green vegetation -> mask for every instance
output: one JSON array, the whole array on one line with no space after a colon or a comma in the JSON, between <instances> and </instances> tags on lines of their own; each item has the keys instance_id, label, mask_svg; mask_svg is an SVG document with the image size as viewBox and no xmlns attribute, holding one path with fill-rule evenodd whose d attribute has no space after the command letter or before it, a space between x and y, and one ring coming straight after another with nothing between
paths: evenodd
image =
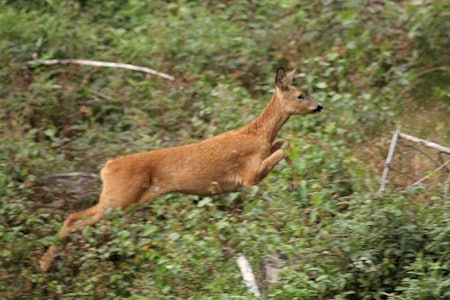
<instances>
[{"instance_id":1,"label":"green vegetation","mask_svg":"<svg viewBox=\"0 0 450 300\"><path fill-rule=\"evenodd\" d=\"M277 252L288 255L289 263L278 282L263 290L265 299L450 299L450 201L423 187L377 196L379 168L383 166L390 131L399 123L409 133L450 145L449 35L450 29L450 6L447 1L201 1L162 1L0 0L0 145L0 295L8 299L250 299L235 262L239 253L244 253L261 279L261 260ZM281 163L259 187L208 199L171 194L134 209L133 213L115 212L107 219L74 235L64 247L49 274L39 272L38 261L49 245L60 242L54 237L67 214L94 204L101 185L96 181L89 184L76 177L57 185L49 174L76 172L98 173L104 161L120 155L193 142L247 124L266 106L273 88L274 69L298 67L301 74L295 82L325 107L322 114L291 118L279 134L291 142L295 170L302 175L299 188L289 190L292 179L285 163ZM129 70L71 65L45 66L27 63L35 52L40 59L74 58L127 63L149 67L175 76L175 81Z\"/></svg>"}]
</instances>

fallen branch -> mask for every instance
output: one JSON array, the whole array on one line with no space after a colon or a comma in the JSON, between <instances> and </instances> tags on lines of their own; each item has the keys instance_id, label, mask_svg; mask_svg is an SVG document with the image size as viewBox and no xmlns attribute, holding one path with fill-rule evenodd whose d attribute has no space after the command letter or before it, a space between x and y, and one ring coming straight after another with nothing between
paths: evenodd
<instances>
[{"instance_id":1,"label":"fallen branch","mask_svg":"<svg viewBox=\"0 0 450 300\"><path fill-rule=\"evenodd\" d=\"M439 152L439 155L444 154L450 154L450 148L441 145L419 138L406 134L400 132L400 127L398 127L395 132L393 132L392 140L389 149L381 179L381 184L378 192L380 196L383 192L386 184L407 187L403 184L398 184L387 179L390 170L396 171L398 173L411 179L414 179L414 183L407 186L413 186L421 183L431 177L430 174L423 177L418 180L410 175L406 172L402 172L401 170L397 170L391 166L391 162L393 158L395 149L397 143L402 139L408 140L433 149ZM429 155L425 152L412 145L405 144L404 146L409 147L425 156L437 166L433 173L440 171L450 164L450 160L447 160L445 163L442 158L440 164ZM444 188L444 198L447 198L450 186L450 174L449 172Z\"/></svg>"},{"instance_id":2,"label":"fallen branch","mask_svg":"<svg viewBox=\"0 0 450 300\"><path fill-rule=\"evenodd\" d=\"M445 71L450 72L450 67L448 66L438 66L436 67L432 67L421 71L416 74L417 76L418 77L419 77L425 74L436 71Z\"/></svg>"},{"instance_id":3,"label":"fallen branch","mask_svg":"<svg viewBox=\"0 0 450 300\"><path fill-rule=\"evenodd\" d=\"M450 184L450 173L449 173L447 178L445 187L444 188L444 199L448 197Z\"/></svg>"},{"instance_id":4,"label":"fallen branch","mask_svg":"<svg viewBox=\"0 0 450 300\"><path fill-rule=\"evenodd\" d=\"M244 280L246 285L247 286L249 291L252 292L255 297L261 297L261 294L256 282L256 280L249 262L246 257L242 254L241 253L237 260L237 264L239 267Z\"/></svg>"},{"instance_id":5,"label":"fallen branch","mask_svg":"<svg viewBox=\"0 0 450 300\"><path fill-rule=\"evenodd\" d=\"M98 175L93 173L77 172L72 172L70 173L58 173L45 175L42 177L45 181L45 179L54 178L59 178L82 177L86 177L95 178L99 177Z\"/></svg>"},{"instance_id":6,"label":"fallen branch","mask_svg":"<svg viewBox=\"0 0 450 300\"><path fill-rule=\"evenodd\" d=\"M448 148L438 144L422 139L409 135L402 133L399 132L399 137L405 139L415 142L434 149L438 151L450 154L450 148Z\"/></svg>"},{"instance_id":7,"label":"fallen branch","mask_svg":"<svg viewBox=\"0 0 450 300\"><path fill-rule=\"evenodd\" d=\"M165 79L171 80L175 80L175 78L168 74L160 72L150 68L133 65L129 64L121 63L106 62L102 61L96 61L80 59L62 59L42 60L34 60L28 61L28 64L53 65L58 64L62 65L73 64L91 66L100 67L119 68L142 72L151 74L159 76Z\"/></svg>"},{"instance_id":8,"label":"fallen branch","mask_svg":"<svg viewBox=\"0 0 450 300\"><path fill-rule=\"evenodd\" d=\"M421 183L430 177L432 175L427 175L425 176L419 180L413 183L412 185L416 185ZM446 165L450 163L450 160L449 160L434 170L433 173L435 173L439 171L445 167ZM449 175L450 177L450 174Z\"/></svg>"},{"instance_id":9,"label":"fallen branch","mask_svg":"<svg viewBox=\"0 0 450 300\"><path fill-rule=\"evenodd\" d=\"M380 294L388 297L391 298L402 300L406 300L406 298L404 298L395 294L396 293L391 293L381 292Z\"/></svg>"},{"instance_id":10,"label":"fallen branch","mask_svg":"<svg viewBox=\"0 0 450 300\"><path fill-rule=\"evenodd\" d=\"M385 187L385 186L388 182L387 178L388 176L389 171L391 162L394 154L395 149L400 133L400 125L393 134L389 149L384 168L383 173L381 179L381 184L380 188L378 192L380 196L384 191Z\"/></svg>"}]
</instances>

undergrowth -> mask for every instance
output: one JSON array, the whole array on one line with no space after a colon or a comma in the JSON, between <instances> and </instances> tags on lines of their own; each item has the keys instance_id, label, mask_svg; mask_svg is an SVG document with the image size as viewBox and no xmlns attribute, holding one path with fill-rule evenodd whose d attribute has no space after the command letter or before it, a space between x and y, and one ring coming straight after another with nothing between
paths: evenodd
<instances>
[{"instance_id":1,"label":"undergrowth","mask_svg":"<svg viewBox=\"0 0 450 300\"><path fill-rule=\"evenodd\" d=\"M450 232L449 199L423 187L377 195L376 162L380 168L387 150L377 149L370 141L382 138L398 124L447 143L449 136L449 5L444 1L258 1L198 2L186 1L15 1L2 0L0 14L0 120L0 245L0 292L4 299L70 299L250 299L235 262L241 252L249 258L266 299L450 299ZM278 66L300 69L295 83L325 107L322 114L291 118L279 134L290 141L295 170L301 177L299 188L291 189L291 172L283 162L257 187L211 198L176 195L167 195L128 212L116 211L105 220L71 235L49 273L39 272L38 261L49 245L61 243L54 236L68 214L94 204L100 187L97 179L88 182L77 177L57 184L49 179L56 174L78 172L97 174L105 160L125 154L194 142L247 124L263 110L272 93L274 72ZM64 65L45 66L29 62L34 55L41 59L77 58L144 65L175 76L175 81L127 70ZM262 261L277 252L288 257L279 281L269 285L263 280Z\"/></svg>"}]
</instances>

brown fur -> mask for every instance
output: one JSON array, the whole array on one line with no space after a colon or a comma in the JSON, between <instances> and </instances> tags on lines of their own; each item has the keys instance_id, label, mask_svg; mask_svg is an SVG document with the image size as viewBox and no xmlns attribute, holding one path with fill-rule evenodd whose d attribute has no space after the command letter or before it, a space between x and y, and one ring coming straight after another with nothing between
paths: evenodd
<instances>
[{"instance_id":1,"label":"brown fur","mask_svg":"<svg viewBox=\"0 0 450 300\"><path fill-rule=\"evenodd\" d=\"M230 192L244 186L252 186L258 184L273 168L282 159L288 159L281 148L287 142L283 139L275 140L277 133L290 116L296 114L307 114L320 111L322 107L290 84L295 74L295 70L287 74L281 67L275 76L276 90L265 110L252 122L242 129L227 132L197 143L181 146L122 156L108 161L101 172L103 187L98 204L81 212L70 214L58 234L61 239L66 238L70 232L78 228L96 223L116 208L125 208L134 203L143 203L167 193L181 193L199 195L209 195ZM51 246L39 263L43 272L48 270L57 252L57 246Z\"/></svg>"}]
</instances>

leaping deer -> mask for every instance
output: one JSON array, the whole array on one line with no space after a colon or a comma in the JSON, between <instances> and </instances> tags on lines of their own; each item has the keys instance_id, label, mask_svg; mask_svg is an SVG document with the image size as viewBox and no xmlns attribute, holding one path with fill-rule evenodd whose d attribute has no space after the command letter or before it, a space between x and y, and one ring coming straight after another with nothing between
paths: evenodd
<instances>
[{"instance_id":1,"label":"leaping deer","mask_svg":"<svg viewBox=\"0 0 450 300\"><path fill-rule=\"evenodd\" d=\"M322 106L314 101L303 92L291 85L296 69L287 74L283 68L279 68L276 73L275 82L275 91L268 105L256 119L242 129L229 131L197 143L122 156L108 161L101 172L103 186L98 204L85 210L70 214L57 234L61 240L66 239L70 232L84 226L91 225L99 221L116 208L124 209L134 203L140 204L154 199L166 193L181 193L197 195L210 195L234 191L243 186L249 187L257 184L283 159L289 160L281 147L288 142L283 139L275 140L278 132L291 115L316 113L322 111ZM57 246L51 245L40 261L40 266L43 271L48 271L58 250Z\"/></svg>"}]
</instances>

